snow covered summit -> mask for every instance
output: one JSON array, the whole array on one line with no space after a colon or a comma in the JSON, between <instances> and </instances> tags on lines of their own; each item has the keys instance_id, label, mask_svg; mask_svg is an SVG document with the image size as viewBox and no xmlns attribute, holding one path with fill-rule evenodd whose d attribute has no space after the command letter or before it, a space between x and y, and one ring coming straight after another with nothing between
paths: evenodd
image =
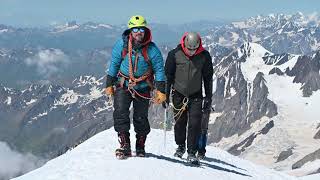
<instances>
[{"instance_id":1,"label":"snow covered summit","mask_svg":"<svg viewBox=\"0 0 320 180\"><path fill-rule=\"evenodd\" d=\"M194 167L187 164L185 160L173 157L173 153L176 148L173 137L173 132L167 132L167 140L164 144L163 137L163 131L153 129L148 138L146 144L147 157L143 158L133 157L126 160L117 160L114 155L114 151L118 146L116 134L113 129L109 129L98 134L66 153L48 162L42 167L29 173L14 179L15 180L92 180L119 179L124 180L128 179L133 180L148 180L167 179L184 180L201 178L201 180L210 179L228 180L233 179L239 180L246 179L290 180L297 178L260 166L256 165L250 162L231 155L229 153L213 147L208 147L207 159L201 162L201 167ZM134 132L131 132L131 141L134 142ZM131 144L134 148L134 143Z\"/></svg>"}]
</instances>

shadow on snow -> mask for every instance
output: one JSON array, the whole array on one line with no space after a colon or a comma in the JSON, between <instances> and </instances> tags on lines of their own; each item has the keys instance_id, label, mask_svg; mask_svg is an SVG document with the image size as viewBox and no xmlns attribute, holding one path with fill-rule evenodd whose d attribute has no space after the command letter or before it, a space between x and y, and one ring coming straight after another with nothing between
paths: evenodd
<instances>
[{"instance_id":1,"label":"shadow on snow","mask_svg":"<svg viewBox=\"0 0 320 180\"><path fill-rule=\"evenodd\" d=\"M185 161L187 159L181 159L181 160L164 156L162 155L156 155L152 153L146 153L146 157L156 158L157 159L169 161L175 163L183 164L183 165L191 167L197 167L202 168L200 167L205 166L214 169L231 173L237 174L239 175L251 177L250 175L239 172L235 170L229 169L215 165L208 163L206 163L209 162L213 162L222 164L230 166L237 169L247 171L243 169L233 165L217 159L206 157L205 160L200 162L200 166L193 165ZM208 161L207 162L204 162L204 161Z\"/></svg>"}]
</instances>

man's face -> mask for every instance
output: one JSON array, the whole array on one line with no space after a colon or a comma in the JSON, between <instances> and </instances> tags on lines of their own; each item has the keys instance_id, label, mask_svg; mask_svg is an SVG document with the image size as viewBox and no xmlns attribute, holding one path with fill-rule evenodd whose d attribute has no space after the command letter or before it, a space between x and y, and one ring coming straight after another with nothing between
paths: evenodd
<instances>
[{"instance_id":1,"label":"man's face","mask_svg":"<svg viewBox=\"0 0 320 180\"><path fill-rule=\"evenodd\" d=\"M193 48L188 48L187 46L187 53L189 56L193 56L196 52L198 48L192 49Z\"/></svg>"},{"instance_id":2,"label":"man's face","mask_svg":"<svg viewBox=\"0 0 320 180\"><path fill-rule=\"evenodd\" d=\"M143 40L145 35L145 29L141 27L135 27L137 28L132 28L131 30L132 36L135 41L140 43L144 41Z\"/></svg>"}]
</instances>

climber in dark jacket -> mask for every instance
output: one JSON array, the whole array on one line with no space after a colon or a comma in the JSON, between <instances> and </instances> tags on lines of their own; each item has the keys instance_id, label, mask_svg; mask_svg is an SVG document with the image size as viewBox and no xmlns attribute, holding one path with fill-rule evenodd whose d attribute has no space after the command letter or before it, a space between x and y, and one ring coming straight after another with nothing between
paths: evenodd
<instances>
[{"instance_id":1,"label":"climber in dark jacket","mask_svg":"<svg viewBox=\"0 0 320 180\"><path fill-rule=\"evenodd\" d=\"M187 140L188 161L192 163L200 163L196 156L197 150L197 141L200 135L202 114L203 110L208 110L211 106L213 69L211 56L208 51L203 48L199 34L194 32L190 32L184 34L179 45L168 53L165 65L165 73L167 78L166 89L166 94L167 98L165 106L169 104L170 95L172 95L172 101L174 109L175 126L174 127L175 141L178 146L174 156L178 157L182 157L186 149L185 141ZM202 85L204 85L205 97L202 96ZM187 125L188 127L188 137L186 138Z\"/></svg>"}]
</instances>

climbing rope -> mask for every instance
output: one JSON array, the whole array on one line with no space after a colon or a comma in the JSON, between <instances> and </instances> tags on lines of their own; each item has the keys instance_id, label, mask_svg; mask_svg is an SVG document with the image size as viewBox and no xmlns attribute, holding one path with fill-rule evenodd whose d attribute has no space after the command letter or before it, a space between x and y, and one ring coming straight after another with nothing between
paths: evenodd
<instances>
[{"instance_id":1,"label":"climbing rope","mask_svg":"<svg viewBox=\"0 0 320 180\"><path fill-rule=\"evenodd\" d=\"M138 82L146 80L152 73L152 69L148 67L148 71L144 74L138 78L135 78L133 74L133 71L137 72L138 57L138 53L135 54L135 67L133 67L132 60L132 35L129 35L128 50L129 71L129 82L127 88L128 90L131 94L134 99L136 94L137 95L142 98L145 99L149 100L153 102L154 102L153 98L144 96L136 90L134 88Z\"/></svg>"},{"instance_id":2,"label":"climbing rope","mask_svg":"<svg viewBox=\"0 0 320 180\"><path fill-rule=\"evenodd\" d=\"M189 102L189 98L185 97L183 98L185 99L183 99L181 108L178 108L173 105L173 103L170 103L170 106L173 107L174 110L178 112L174 114L174 119L175 117L176 121L178 121L183 113L186 109Z\"/></svg>"},{"instance_id":3,"label":"climbing rope","mask_svg":"<svg viewBox=\"0 0 320 180\"><path fill-rule=\"evenodd\" d=\"M129 87L127 88L128 90L131 94L134 99L136 94L137 95L142 98L144 99L151 100L149 101L154 102L154 97L153 99L151 95L151 97L147 97L142 95L132 87L127 86Z\"/></svg>"},{"instance_id":4,"label":"climbing rope","mask_svg":"<svg viewBox=\"0 0 320 180\"><path fill-rule=\"evenodd\" d=\"M132 60L132 36L130 33L129 37L128 48L128 53L129 69L129 78L132 82L136 84L137 83L141 81L143 81L147 79L152 73L152 69L150 68L148 68L148 71L144 74L138 78L135 78L133 74L133 70L135 69L135 70L137 69L137 65L138 53L135 54L135 58L136 58L135 60L136 64L135 62L135 66L133 69Z\"/></svg>"}]
</instances>

